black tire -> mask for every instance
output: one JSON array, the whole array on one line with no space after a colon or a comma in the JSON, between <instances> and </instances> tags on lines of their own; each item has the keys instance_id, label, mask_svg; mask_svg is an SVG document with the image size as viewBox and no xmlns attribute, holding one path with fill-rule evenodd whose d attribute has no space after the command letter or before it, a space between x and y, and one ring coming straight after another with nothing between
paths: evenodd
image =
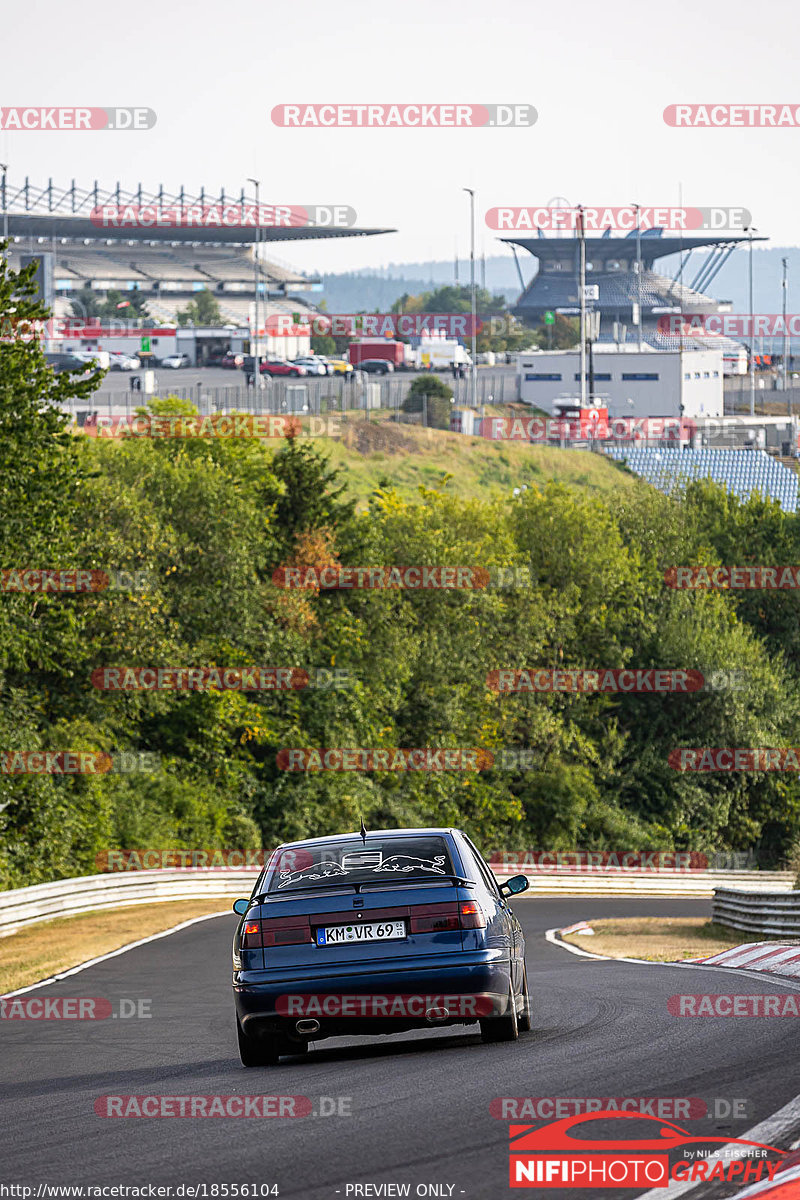
<instances>
[{"instance_id":1,"label":"black tire","mask_svg":"<svg viewBox=\"0 0 800 1200\"><path fill-rule=\"evenodd\" d=\"M516 998L511 987L508 997L506 1011L502 1016L483 1019L480 1020L481 1039L485 1043L510 1042L518 1040L519 1026L516 1005Z\"/></svg>"},{"instance_id":2,"label":"black tire","mask_svg":"<svg viewBox=\"0 0 800 1200\"><path fill-rule=\"evenodd\" d=\"M527 968L523 963L523 980L522 991L523 1005L522 1010L518 1018L518 1027L520 1032L529 1032L532 1028L531 1008L527 977Z\"/></svg>"},{"instance_id":3,"label":"black tire","mask_svg":"<svg viewBox=\"0 0 800 1200\"><path fill-rule=\"evenodd\" d=\"M236 1023L239 1053L242 1064L245 1068L261 1067L277 1065L281 1053L290 1053L284 1046L284 1039L279 1038L272 1034L266 1034L260 1038L252 1037L245 1033L237 1016Z\"/></svg>"}]
</instances>

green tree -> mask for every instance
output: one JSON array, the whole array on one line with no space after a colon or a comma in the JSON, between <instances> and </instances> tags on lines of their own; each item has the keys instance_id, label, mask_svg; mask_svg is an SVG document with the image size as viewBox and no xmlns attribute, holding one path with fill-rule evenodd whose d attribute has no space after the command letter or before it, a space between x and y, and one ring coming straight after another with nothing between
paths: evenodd
<instances>
[{"instance_id":1,"label":"green tree","mask_svg":"<svg viewBox=\"0 0 800 1200\"><path fill-rule=\"evenodd\" d=\"M179 326L187 326L190 322L195 326L220 326L223 322L219 304L216 298L209 289L205 289L196 293L193 299L183 309L176 311L176 319Z\"/></svg>"},{"instance_id":2,"label":"green tree","mask_svg":"<svg viewBox=\"0 0 800 1200\"><path fill-rule=\"evenodd\" d=\"M415 378L402 402L402 411L412 414L422 414L428 426L443 429L449 429L452 406L453 391L436 373L429 373Z\"/></svg>"}]
</instances>

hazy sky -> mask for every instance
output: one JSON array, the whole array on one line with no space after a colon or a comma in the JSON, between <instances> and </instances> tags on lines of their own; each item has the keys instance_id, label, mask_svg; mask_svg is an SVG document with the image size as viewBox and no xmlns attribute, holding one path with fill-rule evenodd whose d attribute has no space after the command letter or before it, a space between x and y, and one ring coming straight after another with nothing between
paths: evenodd
<instances>
[{"instance_id":1,"label":"hazy sky","mask_svg":"<svg viewBox=\"0 0 800 1200\"><path fill-rule=\"evenodd\" d=\"M420 259L465 257L469 248L467 185L477 190L478 251L498 252L497 234L484 228L483 213L494 205L545 205L554 195L589 205L676 205L682 183L684 205L741 205L752 211L754 224L777 245L800 244L798 203L800 129L672 129L663 122L663 108L677 102L800 104L800 86L794 83L800 15L789 0L706 6L681 0L663 6L626 3L434 0L425 5L338 3L273 4L248 0L227 7L207 0L162 0L155 10L112 3L86 13L55 0L34 0L4 10L1 105L142 105L157 110L156 128L140 132L0 132L0 160L8 162L12 183L28 175L36 182L121 184L237 191L250 174L262 180L262 198L279 203L352 205L362 225L396 227L396 235L325 243L283 243L276 254L302 269L343 270ZM539 111L536 126L510 129L286 129L273 126L269 112L276 103L351 102L435 103L530 103Z\"/></svg>"}]
</instances>

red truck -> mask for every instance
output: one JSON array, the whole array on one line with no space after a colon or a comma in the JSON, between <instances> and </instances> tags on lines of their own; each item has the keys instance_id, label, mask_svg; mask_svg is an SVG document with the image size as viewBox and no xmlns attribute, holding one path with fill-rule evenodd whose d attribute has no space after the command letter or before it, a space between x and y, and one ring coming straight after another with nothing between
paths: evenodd
<instances>
[{"instance_id":1,"label":"red truck","mask_svg":"<svg viewBox=\"0 0 800 1200\"><path fill-rule=\"evenodd\" d=\"M350 343L348 350L349 361L355 367L364 360L375 359L380 359L390 362L396 370L403 370L407 369L410 348L403 342L382 338L365 338Z\"/></svg>"}]
</instances>

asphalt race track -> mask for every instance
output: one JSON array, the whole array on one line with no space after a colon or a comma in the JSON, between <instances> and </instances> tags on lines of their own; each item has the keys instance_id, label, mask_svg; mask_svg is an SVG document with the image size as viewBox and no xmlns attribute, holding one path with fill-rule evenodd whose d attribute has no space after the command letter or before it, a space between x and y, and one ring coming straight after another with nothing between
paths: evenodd
<instances>
[{"instance_id":1,"label":"asphalt race track","mask_svg":"<svg viewBox=\"0 0 800 1200\"><path fill-rule=\"evenodd\" d=\"M797 1092L800 1031L797 1019L671 1017L666 998L677 992L785 993L791 986L732 972L589 961L545 942L544 931L590 916L711 915L708 902L655 899L520 899L515 906L525 929L534 1029L515 1044L482 1045L475 1026L318 1043L305 1058L284 1059L279 1067L247 1071L238 1064L230 987L230 942L237 917L216 917L96 965L31 995L151 999L152 1019L84 1021L3 1020L0 1182L23 1184L209 1184L236 1183L278 1183L281 1196L318 1200L359 1195L346 1184L412 1184L455 1185L429 1194L485 1200L508 1194L508 1126L489 1114L494 1097L716 1097L749 1101L748 1120L706 1118L685 1124L692 1132L737 1137L790 1101ZM320 1097L351 1097L351 1115L311 1116L300 1119L105 1119L94 1114L94 1099L103 1095L255 1095L307 1095L317 1107ZM530 1189L520 1195L631 1197L635 1192ZM730 1194L709 1187L692 1190L691 1197Z\"/></svg>"}]
</instances>

